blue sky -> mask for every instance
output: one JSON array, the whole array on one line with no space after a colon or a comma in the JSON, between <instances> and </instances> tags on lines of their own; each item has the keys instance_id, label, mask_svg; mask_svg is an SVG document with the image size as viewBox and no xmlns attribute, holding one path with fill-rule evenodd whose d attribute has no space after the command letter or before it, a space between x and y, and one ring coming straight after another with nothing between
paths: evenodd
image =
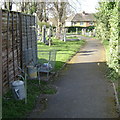
<instances>
[{"instance_id":1,"label":"blue sky","mask_svg":"<svg viewBox=\"0 0 120 120\"><path fill-rule=\"evenodd\" d=\"M98 0L68 0L72 6L76 9L76 13L77 11L78 13L84 11L88 13L94 13L97 11L95 9L98 5Z\"/></svg>"}]
</instances>

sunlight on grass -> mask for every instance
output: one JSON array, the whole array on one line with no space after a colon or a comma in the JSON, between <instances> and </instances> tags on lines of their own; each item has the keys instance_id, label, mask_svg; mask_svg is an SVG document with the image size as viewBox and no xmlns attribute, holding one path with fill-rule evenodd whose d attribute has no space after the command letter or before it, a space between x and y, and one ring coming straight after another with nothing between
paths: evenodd
<instances>
[{"instance_id":1,"label":"sunlight on grass","mask_svg":"<svg viewBox=\"0 0 120 120\"><path fill-rule=\"evenodd\" d=\"M55 94L57 92L56 89L45 82L41 82L41 83L40 87L38 84L38 80L28 80L27 86L28 90L27 89L28 95L28 103L26 104L25 105L24 100L17 100L13 99L12 93L11 90L6 94L4 95L3 100L3 118L22 118L26 116L26 114L28 114L32 110L35 105L37 98L40 94ZM59 70L68 59L72 56L79 50L81 45L82 45L86 42L82 40L78 41L72 41L64 42L59 40L53 39L53 45L50 47L44 44L39 41L38 42L38 50L53 50L53 49L57 51L56 61L55 70Z\"/></svg>"},{"instance_id":2,"label":"sunlight on grass","mask_svg":"<svg viewBox=\"0 0 120 120\"><path fill-rule=\"evenodd\" d=\"M55 70L56 70L60 69L65 62L72 56L80 49L80 45L81 46L86 42L82 40L78 41L68 41L66 42L62 41L52 38L53 42L53 45L51 46L50 47L44 44L39 41L38 42L38 50L53 50L53 49L57 51L56 61Z\"/></svg>"}]
</instances>

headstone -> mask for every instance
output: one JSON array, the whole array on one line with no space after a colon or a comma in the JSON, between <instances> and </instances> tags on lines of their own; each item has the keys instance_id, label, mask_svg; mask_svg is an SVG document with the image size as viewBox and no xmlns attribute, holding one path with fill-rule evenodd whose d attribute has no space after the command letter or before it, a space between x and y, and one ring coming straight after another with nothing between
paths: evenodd
<instances>
[{"instance_id":1,"label":"headstone","mask_svg":"<svg viewBox=\"0 0 120 120\"><path fill-rule=\"evenodd\" d=\"M84 29L84 35L86 35L87 31L86 33L86 29Z\"/></svg>"},{"instance_id":2,"label":"headstone","mask_svg":"<svg viewBox=\"0 0 120 120\"><path fill-rule=\"evenodd\" d=\"M60 40L63 41L64 40L64 36L63 31L60 35Z\"/></svg>"},{"instance_id":3,"label":"headstone","mask_svg":"<svg viewBox=\"0 0 120 120\"><path fill-rule=\"evenodd\" d=\"M89 34L90 30L88 28L87 32L87 36L89 36Z\"/></svg>"},{"instance_id":4,"label":"headstone","mask_svg":"<svg viewBox=\"0 0 120 120\"><path fill-rule=\"evenodd\" d=\"M93 34L94 38L96 35L96 31L97 30L93 29Z\"/></svg>"},{"instance_id":5,"label":"headstone","mask_svg":"<svg viewBox=\"0 0 120 120\"><path fill-rule=\"evenodd\" d=\"M53 37L57 36L56 35L56 28L54 28L53 31Z\"/></svg>"},{"instance_id":6,"label":"headstone","mask_svg":"<svg viewBox=\"0 0 120 120\"><path fill-rule=\"evenodd\" d=\"M38 24L37 33L37 40L38 40L42 41L41 40L40 37L41 39L40 28Z\"/></svg>"},{"instance_id":7,"label":"headstone","mask_svg":"<svg viewBox=\"0 0 120 120\"><path fill-rule=\"evenodd\" d=\"M76 28L76 34L78 34L78 28Z\"/></svg>"},{"instance_id":8,"label":"headstone","mask_svg":"<svg viewBox=\"0 0 120 120\"><path fill-rule=\"evenodd\" d=\"M66 42L66 28L64 28L64 42Z\"/></svg>"},{"instance_id":9,"label":"headstone","mask_svg":"<svg viewBox=\"0 0 120 120\"><path fill-rule=\"evenodd\" d=\"M91 30L89 33L89 36L93 35L92 34Z\"/></svg>"},{"instance_id":10,"label":"headstone","mask_svg":"<svg viewBox=\"0 0 120 120\"><path fill-rule=\"evenodd\" d=\"M45 24L42 28L42 42L45 43L46 41L46 28Z\"/></svg>"},{"instance_id":11,"label":"headstone","mask_svg":"<svg viewBox=\"0 0 120 120\"><path fill-rule=\"evenodd\" d=\"M49 46L51 46L52 38L51 40L52 32L52 27L50 26L48 30L48 36L49 40L48 38L49 42Z\"/></svg>"},{"instance_id":12,"label":"headstone","mask_svg":"<svg viewBox=\"0 0 120 120\"><path fill-rule=\"evenodd\" d=\"M64 28L62 28L62 30L60 34L60 40L63 41L64 41Z\"/></svg>"},{"instance_id":13,"label":"headstone","mask_svg":"<svg viewBox=\"0 0 120 120\"><path fill-rule=\"evenodd\" d=\"M68 28L66 28L66 33L68 33Z\"/></svg>"},{"instance_id":14,"label":"headstone","mask_svg":"<svg viewBox=\"0 0 120 120\"><path fill-rule=\"evenodd\" d=\"M84 35L84 29L82 29L82 35Z\"/></svg>"}]
</instances>

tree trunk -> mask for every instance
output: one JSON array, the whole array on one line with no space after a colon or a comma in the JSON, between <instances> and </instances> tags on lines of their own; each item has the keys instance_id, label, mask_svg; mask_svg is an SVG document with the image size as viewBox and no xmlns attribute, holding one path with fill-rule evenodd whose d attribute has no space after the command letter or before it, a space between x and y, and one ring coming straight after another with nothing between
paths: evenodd
<instances>
[{"instance_id":1,"label":"tree trunk","mask_svg":"<svg viewBox=\"0 0 120 120\"><path fill-rule=\"evenodd\" d=\"M61 36L62 24L59 19L58 22L56 34L56 38L59 39L61 38Z\"/></svg>"}]
</instances>

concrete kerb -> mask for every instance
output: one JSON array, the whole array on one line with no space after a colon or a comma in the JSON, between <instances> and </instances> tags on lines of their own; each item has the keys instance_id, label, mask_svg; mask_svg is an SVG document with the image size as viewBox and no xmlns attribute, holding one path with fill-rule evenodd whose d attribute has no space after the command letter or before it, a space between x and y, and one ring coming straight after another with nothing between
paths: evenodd
<instances>
[{"instance_id":1,"label":"concrete kerb","mask_svg":"<svg viewBox=\"0 0 120 120\"><path fill-rule=\"evenodd\" d=\"M111 81L113 86L114 92L116 103L116 108L119 114L119 118L120 116L120 105L117 92L116 90L116 86L115 86L114 82Z\"/></svg>"}]
</instances>

